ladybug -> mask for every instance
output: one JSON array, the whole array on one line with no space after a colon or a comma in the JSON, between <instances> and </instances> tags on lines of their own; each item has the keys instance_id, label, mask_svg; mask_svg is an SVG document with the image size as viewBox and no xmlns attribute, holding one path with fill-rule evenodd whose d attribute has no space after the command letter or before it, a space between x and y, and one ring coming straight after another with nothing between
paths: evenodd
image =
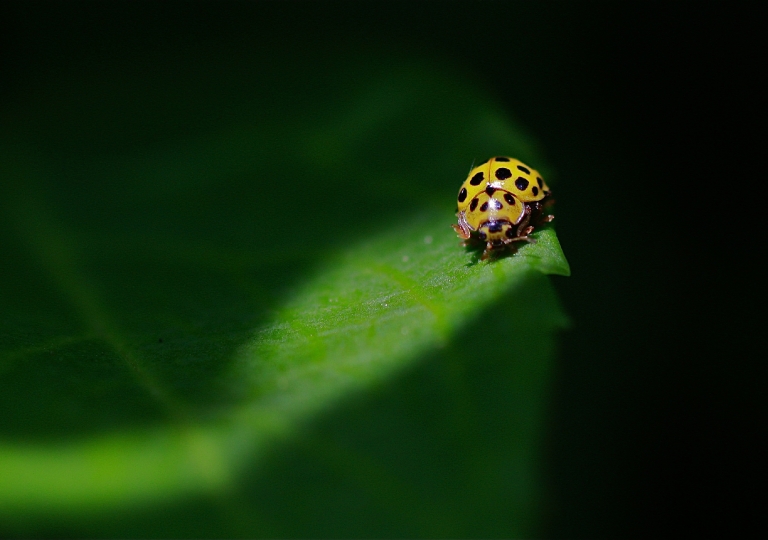
<instances>
[{"instance_id":1,"label":"ladybug","mask_svg":"<svg viewBox=\"0 0 768 540\"><path fill-rule=\"evenodd\" d=\"M458 225L451 225L461 239L468 241L477 240L487 244L481 259L486 260L494 250L500 250L514 242L536 242L529 236L535 227L553 220L555 216L542 214L543 209L552 203L551 191L538 171L513 158L505 157L495 157L472 169L460 189L457 197L458 207L457 215Z\"/></svg>"}]
</instances>

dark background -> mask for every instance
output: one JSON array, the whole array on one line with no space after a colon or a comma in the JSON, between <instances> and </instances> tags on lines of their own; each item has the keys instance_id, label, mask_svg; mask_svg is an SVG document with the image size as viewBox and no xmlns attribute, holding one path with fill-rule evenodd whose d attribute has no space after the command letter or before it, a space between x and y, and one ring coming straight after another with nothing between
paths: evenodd
<instances>
[{"instance_id":1,"label":"dark background","mask_svg":"<svg viewBox=\"0 0 768 540\"><path fill-rule=\"evenodd\" d=\"M755 259L761 250L758 151L752 141L761 139L754 100L760 46L755 28L758 15L732 3L656 2L481 2L353 3L44 3L4 4L0 11L1 98L8 107L55 74L96 67L102 62L166 55L247 55L276 60L319 49L329 55L354 53L376 63L382 48L426 57L454 66L500 101L537 138L558 178L558 233L574 275L554 280L573 325L562 341L548 443L550 496L548 523L550 536L642 536L661 531L730 532L758 517L761 478L752 464L765 453L758 413L763 412L764 364L756 335L761 325Z\"/></svg>"}]
</instances>

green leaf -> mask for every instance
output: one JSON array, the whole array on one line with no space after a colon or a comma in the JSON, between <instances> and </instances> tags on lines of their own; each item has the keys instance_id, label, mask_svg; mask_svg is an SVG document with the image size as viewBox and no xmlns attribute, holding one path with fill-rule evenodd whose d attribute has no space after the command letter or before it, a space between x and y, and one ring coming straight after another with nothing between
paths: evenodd
<instances>
[{"instance_id":1,"label":"green leaf","mask_svg":"<svg viewBox=\"0 0 768 540\"><path fill-rule=\"evenodd\" d=\"M32 96L27 107L6 112L2 151L2 295L0 326L0 524L13 534L44 533L114 536L319 536L464 536L482 530L501 537L532 532L540 517L539 451L555 331L567 324L544 274L569 275L568 266L551 226L534 233L538 241L496 261L480 262L477 251L462 247L452 230L455 193L471 163L494 154L513 154L547 171L530 142L488 99L453 74L402 61L397 69L337 71L332 81L357 73L355 85L301 88L270 85L281 73L263 74L246 87L182 90L166 79L120 81L120 73L102 74L98 80L61 82L55 95ZM179 91L172 112L126 96L169 86ZM187 124L200 99L219 120ZM89 111L96 95L124 106ZM259 104L268 102L287 113L265 118ZM235 102L243 113L231 118L216 108Z\"/></svg>"}]
</instances>

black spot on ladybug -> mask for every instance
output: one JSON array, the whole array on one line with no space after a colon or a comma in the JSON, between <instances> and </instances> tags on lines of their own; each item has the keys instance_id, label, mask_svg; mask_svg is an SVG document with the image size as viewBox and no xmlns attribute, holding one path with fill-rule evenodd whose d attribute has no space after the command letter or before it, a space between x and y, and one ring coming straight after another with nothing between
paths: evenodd
<instances>
[{"instance_id":1,"label":"black spot on ladybug","mask_svg":"<svg viewBox=\"0 0 768 540\"><path fill-rule=\"evenodd\" d=\"M507 168L503 167L496 170L495 173L496 178L500 180L503 180L511 177L512 175L511 171Z\"/></svg>"},{"instance_id":2,"label":"black spot on ladybug","mask_svg":"<svg viewBox=\"0 0 768 540\"><path fill-rule=\"evenodd\" d=\"M493 200L492 202L493 202L494 209L499 210L503 207L502 203L501 202L497 200Z\"/></svg>"},{"instance_id":3,"label":"black spot on ladybug","mask_svg":"<svg viewBox=\"0 0 768 540\"><path fill-rule=\"evenodd\" d=\"M466 188L462 188L458 196L458 200L459 202L463 202L466 198L467 196L467 192Z\"/></svg>"},{"instance_id":4,"label":"black spot on ladybug","mask_svg":"<svg viewBox=\"0 0 768 540\"><path fill-rule=\"evenodd\" d=\"M489 195L492 195L496 190L497 189L490 185L488 185L485 190L485 193Z\"/></svg>"},{"instance_id":5,"label":"black spot on ladybug","mask_svg":"<svg viewBox=\"0 0 768 540\"><path fill-rule=\"evenodd\" d=\"M489 232L499 232L501 231L503 227L503 223L499 221L495 221L488 224L488 228Z\"/></svg>"},{"instance_id":6,"label":"black spot on ladybug","mask_svg":"<svg viewBox=\"0 0 768 540\"><path fill-rule=\"evenodd\" d=\"M521 165L517 165L517 169L527 174L530 174L530 170L527 168Z\"/></svg>"},{"instance_id":7,"label":"black spot on ladybug","mask_svg":"<svg viewBox=\"0 0 768 540\"><path fill-rule=\"evenodd\" d=\"M484 177L483 172L479 172L474 175L470 181L470 185L476 186L480 184L483 181Z\"/></svg>"},{"instance_id":8,"label":"black spot on ladybug","mask_svg":"<svg viewBox=\"0 0 768 540\"><path fill-rule=\"evenodd\" d=\"M478 237L480 240L485 241L487 237L487 236L484 232L480 231L479 233L478 231Z\"/></svg>"},{"instance_id":9,"label":"black spot on ladybug","mask_svg":"<svg viewBox=\"0 0 768 540\"><path fill-rule=\"evenodd\" d=\"M488 207L488 203L487 201L483 203L480 208L480 211L483 212L487 211Z\"/></svg>"},{"instance_id":10,"label":"black spot on ladybug","mask_svg":"<svg viewBox=\"0 0 768 540\"><path fill-rule=\"evenodd\" d=\"M509 238L515 238L515 232L514 228L510 227L506 232L506 236Z\"/></svg>"},{"instance_id":11,"label":"black spot on ladybug","mask_svg":"<svg viewBox=\"0 0 768 540\"><path fill-rule=\"evenodd\" d=\"M539 191L539 188L535 186L532 188L532 192L534 196L537 196Z\"/></svg>"},{"instance_id":12,"label":"black spot on ladybug","mask_svg":"<svg viewBox=\"0 0 768 540\"><path fill-rule=\"evenodd\" d=\"M492 243L493 246L496 247L503 245L501 240L493 240Z\"/></svg>"},{"instance_id":13,"label":"black spot on ladybug","mask_svg":"<svg viewBox=\"0 0 768 540\"><path fill-rule=\"evenodd\" d=\"M520 190L523 191L527 188L529 184L528 180L522 177L518 177L515 182L515 186Z\"/></svg>"},{"instance_id":14,"label":"black spot on ladybug","mask_svg":"<svg viewBox=\"0 0 768 540\"><path fill-rule=\"evenodd\" d=\"M470 211L474 211L476 208L479 202L477 198L475 198L471 201L470 206Z\"/></svg>"},{"instance_id":15,"label":"black spot on ladybug","mask_svg":"<svg viewBox=\"0 0 768 540\"><path fill-rule=\"evenodd\" d=\"M551 194L551 191L547 190L544 190L543 193L548 196Z\"/></svg>"},{"instance_id":16,"label":"black spot on ladybug","mask_svg":"<svg viewBox=\"0 0 768 540\"><path fill-rule=\"evenodd\" d=\"M510 160L509 158L505 157L497 157L496 156L495 161L500 162L509 162Z\"/></svg>"},{"instance_id":17,"label":"black spot on ladybug","mask_svg":"<svg viewBox=\"0 0 768 540\"><path fill-rule=\"evenodd\" d=\"M515 199L513 195L509 193L505 193L504 196L505 201L509 204L511 205L515 205Z\"/></svg>"},{"instance_id":18,"label":"black spot on ladybug","mask_svg":"<svg viewBox=\"0 0 768 540\"><path fill-rule=\"evenodd\" d=\"M539 188L543 188L543 181L541 177L537 177L537 181Z\"/></svg>"}]
</instances>

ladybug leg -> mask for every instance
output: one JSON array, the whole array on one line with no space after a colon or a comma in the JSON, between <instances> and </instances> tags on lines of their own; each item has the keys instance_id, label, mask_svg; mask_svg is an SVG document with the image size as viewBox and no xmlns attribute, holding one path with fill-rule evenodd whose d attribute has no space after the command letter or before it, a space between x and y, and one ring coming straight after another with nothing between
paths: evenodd
<instances>
[{"instance_id":1,"label":"ladybug leg","mask_svg":"<svg viewBox=\"0 0 768 540\"><path fill-rule=\"evenodd\" d=\"M467 229L453 223L452 227L457 234L460 239L466 240L470 238L470 231Z\"/></svg>"},{"instance_id":2,"label":"ladybug leg","mask_svg":"<svg viewBox=\"0 0 768 540\"><path fill-rule=\"evenodd\" d=\"M534 231L534 227L529 225L522 230L518 229L519 236L513 240L524 241L530 243L536 243L535 239L528 236Z\"/></svg>"},{"instance_id":3,"label":"ladybug leg","mask_svg":"<svg viewBox=\"0 0 768 540\"><path fill-rule=\"evenodd\" d=\"M530 231L524 235L513 238L506 241L506 243L519 242L537 243L535 239L527 235L531 232ZM530 229L533 230L532 226Z\"/></svg>"},{"instance_id":4,"label":"ladybug leg","mask_svg":"<svg viewBox=\"0 0 768 540\"><path fill-rule=\"evenodd\" d=\"M486 247L480 259L481 260L486 260L489 258L490 254L494 247L491 241L487 242Z\"/></svg>"},{"instance_id":5,"label":"ladybug leg","mask_svg":"<svg viewBox=\"0 0 768 540\"><path fill-rule=\"evenodd\" d=\"M451 226L459 237L464 240L468 240L470 237L470 228L466 220L464 212L457 213L458 223Z\"/></svg>"},{"instance_id":6,"label":"ladybug leg","mask_svg":"<svg viewBox=\"0 0 768 540\"><path fill-rule=\"evenodd\" d=\"M526 206L525 215L522 220L518 226L516 233L517 238L525 237L533 231L534 227L529 225L531 218L531 210L530 206Z\"/></svg>"},{"instance_id":7,"label":"ladybug leg","mask_svg":"<svg viewBox=\"0 0 768 540\"><path fill-rule=\"evenodd\" d=\"M539 209L539 214L537 220L536 220L538 225L542 225L550 222L554 219L555 215L545 215L541 213L541 209L542 210L551 206L556 202L553 198L549 197L542 204Z\"/></svg>"},{"instance_id":8,"label":"ladybug leg","mask_svg":"<svg viewBox=\"0 0 768 540\"><path fill-rule=\"evenodd\" d=\"M522 241L530 243L536 243L535 239L528 236L534 231L534 226L529 225L530 219L530 215L526 212L526 216L520 224L517 229L517 236L509 240L509 242L518 242Z\"/></svg>"}]
</instances>

